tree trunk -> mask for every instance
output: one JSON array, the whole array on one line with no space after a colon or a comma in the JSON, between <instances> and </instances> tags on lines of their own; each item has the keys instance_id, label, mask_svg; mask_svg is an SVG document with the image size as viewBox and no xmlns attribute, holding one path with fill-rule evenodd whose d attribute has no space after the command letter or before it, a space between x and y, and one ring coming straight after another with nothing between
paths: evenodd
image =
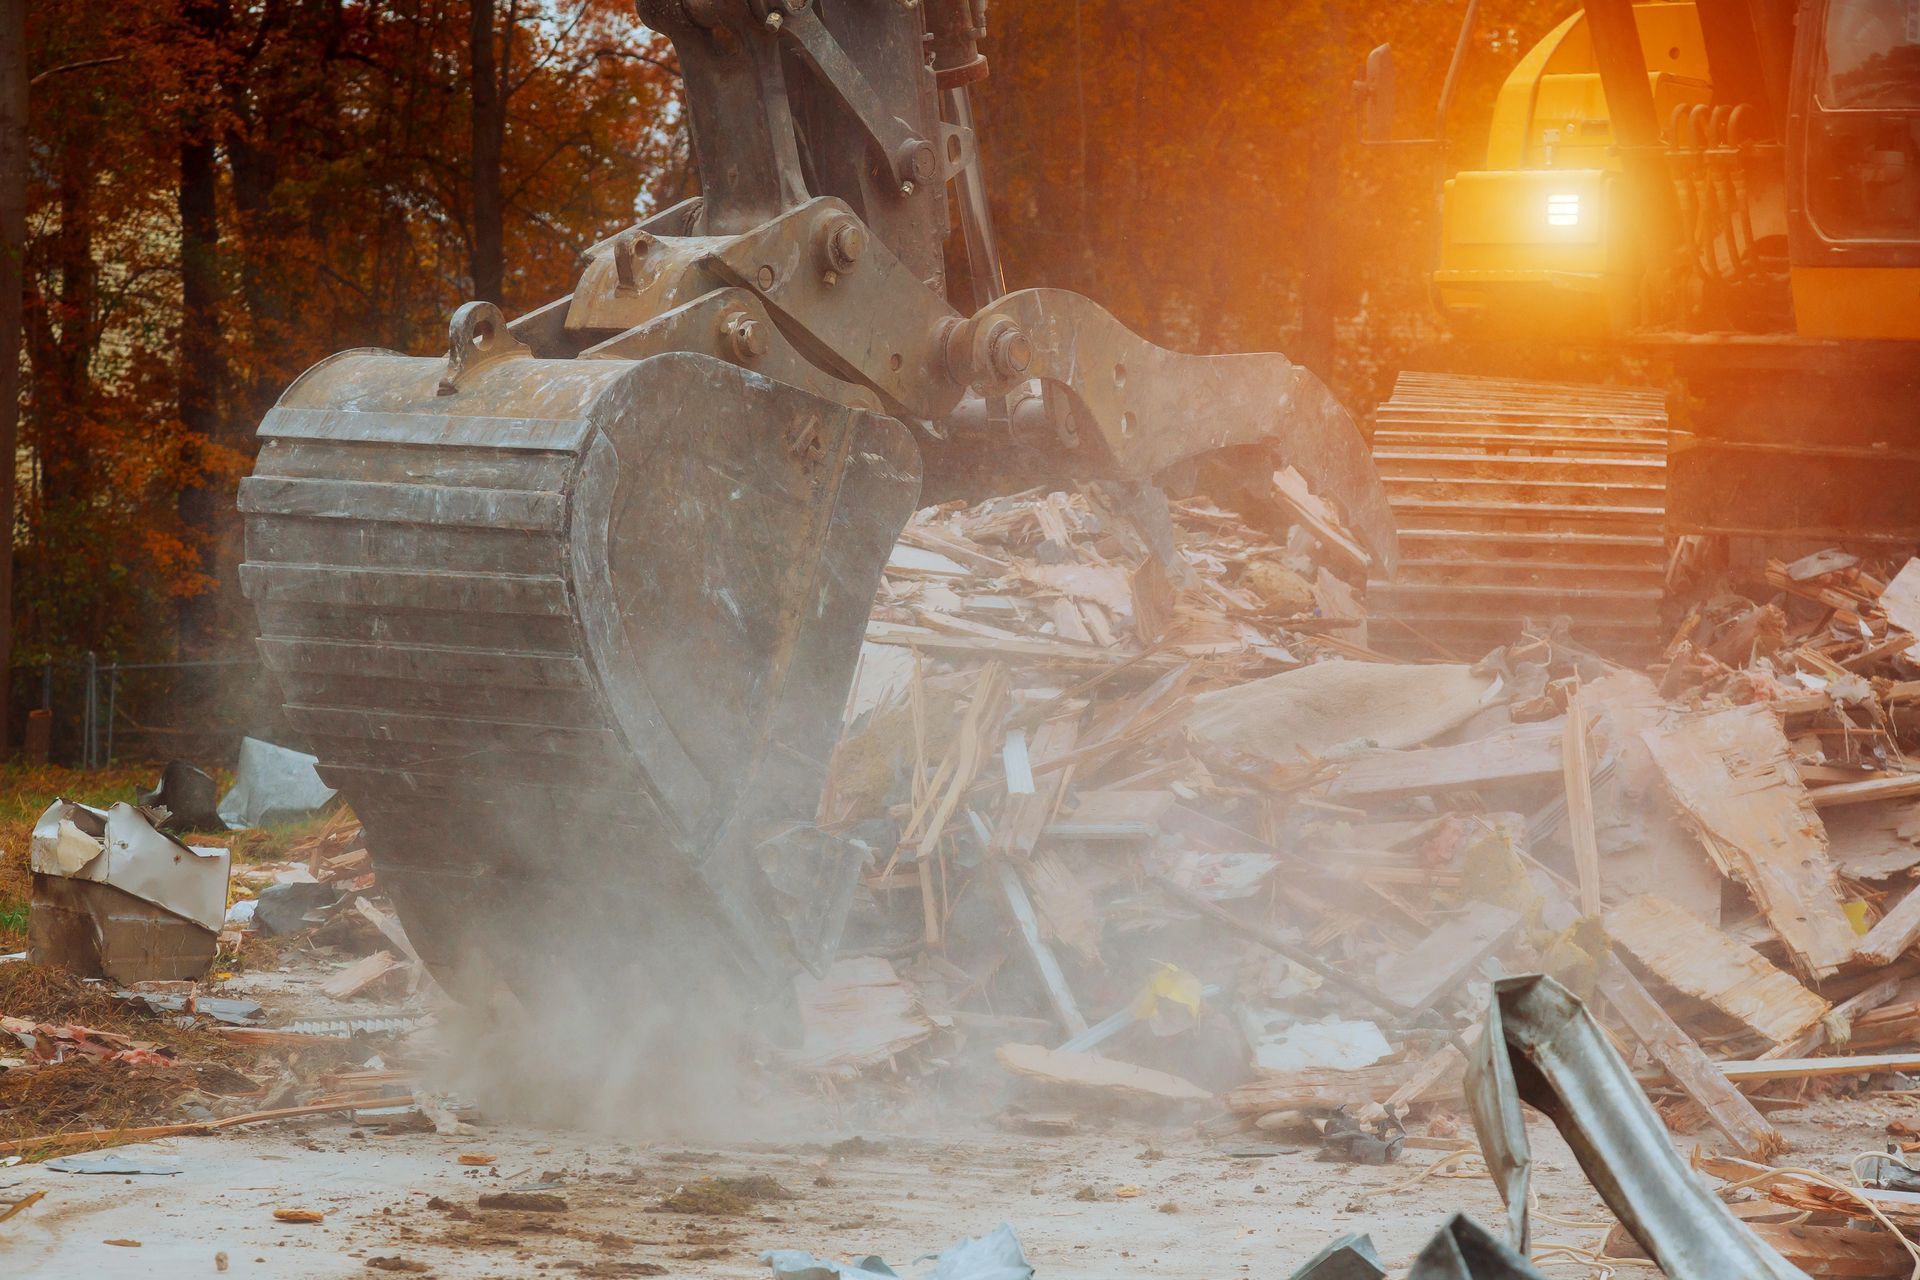
<instances>
[{"instance_id":1,"label":"tree trunk","mask_svg":"<svg viewBox=\"0 0 1920 1280\"><path fill-rule=\"evenodd\" d=\"M59 283L46 333L48 343L36 396L43 505L53 512L67 512L86 501L94 486L92 451L80 428L91 398L91 360L97 340L97 266L92 257L92 188L95 170L92 152L79 138L70 135L61 140L57 157L59 219L54 237L53 260Z\"/></svg>"},{"instance_id":2,"label":"tree trunk","mask_svg":"<svg viewBox=\"0 0 1920 1280\"><path fill-rule=\"evenodd\" d=\"M179 417L187 430L203 444L215 444L221 435L219 399L221 367L219 320L220 283L218 273L217 157L212 139L190 133L182 139L177 200L181 230L180 254L182 287L178 390ZM215 644L215 597L210 594L182 601L179 616L182 655L209 651ZM204 537L209 551L217 538L220 519L216 491L202 482L183 489L178 504L183 523Z\"/></svg>"},{"instance_id":3,"label":"tree trunk","mask_svg":"<svg viewBox=\"0 0 1920 1280\"><path fill-rule=\"evenodd\" d=\"M1308 189L1315 193L1316 215L1308 219L1300 285L1301 337L1294 358L1331 384L1336 342L1336 320L1339 303L1341 186L1343 181L1337 121L1319 120L1313 123L1309 144Z\"/></svg>"},{"instance_id":4,"label":"tree trunk","mask_svg":"<svg viewBox=\"0 0 1920 1280\"><path fill-rule=\"evenodd\" d=\"M504 258L501 166L505 131L505 99L496 58L494 24L495 0L472 0L470 34L472 241L470 268L475 299L503 302Z\"/></svg>"},{"instance_id":5,"label":"tree trunk","mask_svg":"<svg viewBox=\"0 0 1920 1280\"><path fill-rule=\"evenodd\" d=\"M0 463L0 564L0 755L4 755L8 736L12 625L12 594L16 465L18 449L19 385L27 191L28 74L26 40L26 0L0 0Z\"/></svg>"}]
</instances>

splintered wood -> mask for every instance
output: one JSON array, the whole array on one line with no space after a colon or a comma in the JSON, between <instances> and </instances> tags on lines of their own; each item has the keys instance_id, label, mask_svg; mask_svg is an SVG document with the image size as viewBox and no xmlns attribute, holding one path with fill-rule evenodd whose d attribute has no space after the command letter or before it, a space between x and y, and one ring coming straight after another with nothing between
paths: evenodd
<instances>
[{"instance_id":1,"label":"splintered wood","mask_svg":"<svg viewBox=\"0 0 1920 1280\"><path fill-rule=\"evenodd\" d=\"M1815 978L1831 975L1853 954L1856 936L1844 911L1822 824L1790 761L1787 741L1777 719L1763 706L1754 705L1689 718L1663 730L1646 730L1645 740L1663 770L1673 798L1687 814L1716 866L1744 884L1803 972Z\"/></svg>"},{"instance_id":2,"label":"splintered wood","mask_svg":"<svg viewBox=\"0 0 1920 1280\"><path fill-rule=\"evenodd\" d=\"M1266 531L1202 499L1167 500L1147 486L1104 485L926 510L914 518L876 604L868 641L906 649L908 661L864 661L819 825L875 842L860 907L864 941L899 961L861 996L872 1040L848 1031L817 1062L886 1061L930 1025L997 1046L997 1062L1020 1087L1167 1106L1216 1097L1181 1073L1182 1027L1237 1024L1248 1077L1217 1097L1248 1128L1276 1131L1346 1113L1456 1106L1488 976L1525 967L1591 978L1591 1003L1677 1133L1710 1128L1720 1148L1765 1161L1788 1146L1772 1110L1920 1065L1920 769L1920 650L1894 620L1920 621L1920 560L1905 574L1839 551L1766 567L1774 598L1703 605L1645 673L1597 660L1574 622L1524 630L1495 652L1430 663L1388 662L1365 646L1365 600L1348 585L1370 557L1292 471L1253 496L1291 527ZM892 983L926 994L910 1008ZM1214 1064L1193 1046L1193 1077ZM1149 1051L1160 1071L1127 1061Z\"/></svg>"},{"instance_id":3,"label":"splintered wood","mask_svg":"<svg viewBox=\"0 0 1920 1280\"><path fill-rule=\"evenodd\" d=\"M1008 1070L1054 1087L1108 1091L1144 1099L1173 1102L1199 1102L1212 1100L1213 1093L1176 1075L1109 1059L1095 1054L1052 1049L1033 1044L1011 1043L1000 1046L995 1055Z\"/></svg>"},{"instance_id":4,"label":"splintered wood","mask_svg":"<svg viewBox=\"0 0 1920 1280\"><path fill-rule=\"evenodd\" d=\"M851 1071L881 1063L931 1035L934 1030L911 987L901 981L884 958L866 956L838 959L822 980L803 977L795 982L804 1039L787 1057L792 1064L805 1070L821 1072Z\"/></svg>"},{"instance_id":5,"label":"splintered wood","mask_svg":"<svg viewBox=\"0 0 1920 1280\"><path fill-rule=\"evenodd\" d=\"M1684 994L1701 999L1778 1045L1792 1040L1819 1020L1829 1005L1755 951L1675 905L1652 895L1641 895L1605 913L1605 926L1610 936L1661 981Z\"/></svg>"},{"instance_id":6,"label":"splintered wood","mask_svg":"<svg viewBox=\"0 0 1920 1280\"><path fill-rule=\"evenodd\" d=\"M1753 1104L1733 1086L1699 1047L1616 957L1609 957L1602 963L1598 989L1640 1042L1689 1098L1701 1107L1714 1126L1746 1157L1760 1161L1785 1148L1785 1140L1760 1114Z\"/></svg>"}]
</instances>

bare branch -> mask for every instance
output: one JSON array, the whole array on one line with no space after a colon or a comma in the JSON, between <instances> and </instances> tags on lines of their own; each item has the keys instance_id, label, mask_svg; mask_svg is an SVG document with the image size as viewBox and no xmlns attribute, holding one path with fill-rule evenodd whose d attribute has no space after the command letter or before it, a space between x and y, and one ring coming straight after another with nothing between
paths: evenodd
<instances>
[{"instance_id":1,"label":"bare branch","mask_svg":"<svg viewBox=\"0 0 1920 1280\"><path fill-rule=\"evenodd\" d=\"M127 55L115 55L111 56L74 61L46 69L32 76L28 82L30 88L37 86L54 76L83 69L127 61Z\"/></svg>"}]
</instances>

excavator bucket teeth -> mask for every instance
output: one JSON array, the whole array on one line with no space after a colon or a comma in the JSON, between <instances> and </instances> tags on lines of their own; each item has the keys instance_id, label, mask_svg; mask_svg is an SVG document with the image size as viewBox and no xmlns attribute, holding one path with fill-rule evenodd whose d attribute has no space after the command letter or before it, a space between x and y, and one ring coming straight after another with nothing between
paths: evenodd
<instances>
[{"instance_id":1,"label":"excavator bucket teeth","mask_svg":"<svg viewBox=\"0 0 1920 1280\"><path fill-rule=\"evenodd\" d=\"M653 957L732 968L764 989L833 946L839 922L817 904L845 902L855 864L828 839L779 842L778 832L808 831L880 571L919 494L919 453L899 421L843 407L707 356L675 352L637 361L498 359L443 381L445 361L355 350L316 365L266 415L257 471L240 490L248 546L241 581L258 614L261 654L281 684L289 718L362 820L378 868L422 957L451 986L492 973L527 982L583 977L577 966Z\"/></svg>"}]
</instances>

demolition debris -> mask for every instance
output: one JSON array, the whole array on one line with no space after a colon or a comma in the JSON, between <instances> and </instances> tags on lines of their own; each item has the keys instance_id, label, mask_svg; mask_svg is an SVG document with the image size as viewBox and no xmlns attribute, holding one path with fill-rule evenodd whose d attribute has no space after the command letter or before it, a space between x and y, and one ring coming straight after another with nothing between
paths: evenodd
<instances>
[{"instance_id":1,"label":"demolition debris","mask_svg":"<svg viewBox=\"0 0 1920 1280\"><path fill-rule=\"evenodd\" d=\"M1415 1275L1496 1274L1457 1259L1488 1258L1528 1276L1527 1151L1518 1098L1556 1118L1621 1220L1595 1256L1687 1262L1670 1224L1714 1210L1715 1233L1814 1276L1904 1276L1920 1246L1920 1179L1903 1160L1920 1126L1862 1135L1861 1147L1896 1147L1841 1181L1797 1167L1772 1116L1820 1097L1903 1090L1920 1070L1920 769L1920 661L1920 561L1879 566L1836 553L1769 565L1755 596L1717 595L1685 617L1650 669L1618 667L1550 619L1473 663L1408 662L1373 650L1335 515L1291 493L1284 538L1219 505L1087 487L922 511L902 535L874 608L814 831L862 861L837 955L794 986L798 1025L762 1062L841 1099L864 1087L898 1098L964 1089L996 1099L1000 1127L1044 1139L1099 1111L1194 1125L1227 1151L1368 1165L1480 1149L1513 1214L1500 1231L1457 1217L1426 1248ZM198 878L227 872L129 805L101 811L60 801L35 832L35 877L108 887L218 939L222 966L265 948L298 948L311 975L304 1008L275 1009L110 969L120 988L83 984L31 965L0 966L0 1025L16 1045L0 1074L0 1152L52 1154L311 1116L341 1116L369 1129L462 1132L478 1113L423 1086L417 1032L440 1000L392 910L354 814L340 807L278 863L236 865L232 908L210 907ZM1379 1274L1368 1243L1340 1240L1301 1275ZM739 1201L731 1182L687 1179L660 1199L667 1210ZM1594 1082L1604 1082L1636 1136L1593 1135ZM1550 1040L1561 1054L1546 1086L1500 1051ZM533 1183L479 1201L547 1213L566 1201ZM843 1265L788 1250L767 1257L776 1274L850 1274ZM1709 1195L1667 1161L1675 1139L1699 1147L1693 1167L1725 1184Z\"/></svg>"}]
</instances>

